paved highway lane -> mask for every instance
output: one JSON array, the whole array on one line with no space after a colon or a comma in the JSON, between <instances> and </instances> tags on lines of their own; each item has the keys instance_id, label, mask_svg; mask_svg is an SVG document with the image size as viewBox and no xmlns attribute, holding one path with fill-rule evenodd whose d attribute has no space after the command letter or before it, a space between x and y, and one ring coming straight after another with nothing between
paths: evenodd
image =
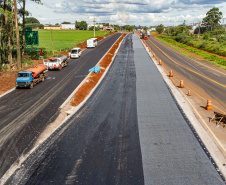
<instances>
[{"instance_id":1,"label":"paved highway lane","mask_svg":"<svg viewBox=\"0 0 226 185\"><path fill-rule=\"evenodd\" d=\"M69 60L69 64L68 67L64 68L60 71L49 71L48 76L45 81L39 84L32 89L17 89L4 97L0 98L0 170L0 178L13 162L15 162L22 153L24 154L30 150L35 142L36 139L48 124L55 119L59 112L58 108L67 98L86 76L88 74L88 70L96 64L118 38L119 38L120 34L114 34L100 42L95 49L88 49L83 52L81 59Z\"/></svg>"},{"instance_id":2,"label":"paved highway lane","mask_svg":"<svg viewBox=\"0 0 226 185\"><path fill-rule=\"evenodd\" d=\"M215 104L219 109L216 111L224 113L226 112L226 74L225 70L219 68L205 61L201 61L193 60L187 57L156 39L152 37L149 37L148 44L157 56L163 63L163 67L169 71L173 69L174 76L177 80L179 86L179 80L184 80L184 85L191 89L191 91L195 92L205 99L212 99L213 104Z\"/></svg>"},{"instance_id":3,"label":"paved highway lane","mask_svg":"<svg viewBox=\"0 0 226 185\"><path fill-rule=\"evenodd\" d=\"M125 38L113 63L108 73L93 94L80 110L67 121L62 129L57 132L35 152L11 178L7 184L12 184L17 181L23 184L137 184L224 184L220 176L207 156L191 130L190 124L178 106L153 62L148 55L141 42L136 34L130 34Z\"/></svg>"},{"instance_id":4,"label":"paved highway lane","mask_svg":"<svg viewBox=\"0 0 226 185\"><path fill-rule=\"evenodd\" d=\"M27 183L28 184L99 184L143 184L143 174L139 141L136 107L136 94L135 71L133 56L131 34L123 43L117 56L109 72L94 94L82 108L67 124L71 125L49 149L44 159L40 159L40 164L34 166L38 169L29 169L28 174L35 170L34 173ZM22 181L26 178L23 176ZM28 163L28 168L31 166Z\"/></svg>"}]
</instances>

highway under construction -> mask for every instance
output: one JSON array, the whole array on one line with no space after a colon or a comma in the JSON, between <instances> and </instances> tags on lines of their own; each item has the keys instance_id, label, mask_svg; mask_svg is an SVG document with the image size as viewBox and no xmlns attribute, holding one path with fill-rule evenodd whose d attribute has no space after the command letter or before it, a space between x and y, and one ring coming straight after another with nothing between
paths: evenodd
<instances>
[{"instance_id":1,"label":"highway under construction","mask_svg":"<svg viewBox=\"0 0 226 185\"><path fill-rule=\"evenodd\" d=\"M22 124L24 137L18 137L18 132L12 132L10 139L5 141L6 144L2 146L1 161L1 167L4 167L4 172L14 171L7 178L2 171L1 178L2 184L128 184L225 184L225 173L224 164L226 164L224 154L224 130L220 125L218 131L216 125L208 121L208 117L212 117L213 111L206 111L206 100L211 99L213 110L225 112L225 72L209 66L203 66L187 59L151 37L144 43L137 34L128 34L123 40L113 61L107 72L91 95L82 106L72 113L68 113L68 117L56 131L21 163L16 164L16 168L10 165L8 154L16 160L31 149L39 135L48 124L56 119L60 112L56 111L55 115L47 116L54 106L55 111L75 88L79 84L70 85L78 78L82 80L87 74L79 72L73 73L66 79L68 85L57 84L63 86L52 96L57 96L61 93L66 94L60 103L47 104L45 111L39 111L34 119L38 119L35 124L42 123L42 127L36 137L29 132L36 127L29 122L29 114L24 115L18 120L20 124L26 118L26 123ZM96 64L90 62L89 54L94 58L95 53L99 53L99 61L103 53L103 48L107 51L121 34L117 34L105 40L96 48L94 53L90 50L86 51L77 64L72 64L81 69L85 69L79 65L91 67ZM1 126L2 133L9 135L4 131L16 118L8 119L5 112L4 122ZM10 94L0 99L1 105L14 98ZM33 89L39 93L45 84L41 84ZM51 72L48 79L53 81L55 76ZM52 93L51 88L44 93ZM205 85L210 86L211 90L206 89ZM195 109L201 116L195 115ZM11 154L19 151L16 156ZM183 79L183 85L178 83ZM191 94L187 97L188 89ZM161 58L162 65L158 65ZM172 77L168 77L172 70ZM15 92L20 94L24 90ZM183 61L189 66L185 67ZM216 136L220 133L222 138ZM204 74L207 68L208 74ZM7 109L13 109L13 105ZM26 143L30 147L24 147ZM53 98L46 101L51 102ZM206 122L208 128L204 127ZM217 144L214 139L219 140ZM188 78L184 78L184 73ZM43 98L42 103L46 103ZM66 92L68 87L70 91Z\"/></svg>"}]
</instances>

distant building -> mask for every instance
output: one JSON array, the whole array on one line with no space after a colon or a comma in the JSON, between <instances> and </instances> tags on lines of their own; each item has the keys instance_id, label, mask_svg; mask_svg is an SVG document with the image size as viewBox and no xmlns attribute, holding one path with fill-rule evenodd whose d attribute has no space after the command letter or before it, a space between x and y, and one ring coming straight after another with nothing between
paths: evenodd
<instances>
[{"instance_id":1,"label":"distant building","mask_svg":"<svg viewBox=\"0 0 226 185\"><path fill-rule=\"evenodd\" d=\"M103 29L103 24L97 24L99 23L95 24L96 29L97 28ZM88 29L93 26L95 26L92 24L91 26L91 24L87 26L88 28Z\"/></svg>"},{"instance_id":2,"label":"distant building","mask_svg":"<svg viewBox=\"0 0 226 185\"><path fill-rule=\"evenodd\" d=\"M105 26L104 25L103 30L111 31L115 29L111 26Z\"/></svg>"},{"instance_id":3,"label":"distant building","mask_svg":"<svg viewBox=\"0 0 226 185\"><path fill-rule=\"evenodd\" d=\"M65 30L75 30L75 23L71 24L62 24L62 29Z\"/></svg>"},{"instance_id":4,"label":"distant building","mask_svg":"<svg viewBox=\"0 0 226 185\"><path fill-rule=\"evenodd\" d=\"M200 26L201 27L205 27L205 24L201 22L194 22L192 26L192 30L194 30Z\"/></svg>"},{"instance_id":5,"label":"distant building","mask_svg":"<svg viewBox=\"0 0 226 185\"><path fill-rule=\"evenodd\" d=\"M61 25L44 25L44 30L48 30L52 29L53 30L61 30L62 29Z\"/></svg>"}]
</instances>

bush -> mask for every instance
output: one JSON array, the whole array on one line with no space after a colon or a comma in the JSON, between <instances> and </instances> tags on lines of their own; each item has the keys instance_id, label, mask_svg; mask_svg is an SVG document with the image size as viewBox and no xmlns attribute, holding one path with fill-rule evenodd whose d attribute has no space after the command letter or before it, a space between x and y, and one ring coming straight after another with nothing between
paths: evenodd
<instances>
[{"instance_id":1,"label":"bush","mask_svg":"<svg viewBox=\"0 0 226 185\"><path fill-rule=\"evenodd\" d=\"M209 40L210 38L211 37L207 34L206 33L203 37L204 40Z\"/></svg>"},{"instance_id":2,"label":"bush","mask_svg":"<svg viewBox=\"0 0 226 185\"><path fill-rule=\"evenodd\" d=\"M225 41L226 41L226 35L223 35L219 38L221 39Z\"/></svg>"},{"instance_id":3,"label":"bush","mask_svg":"<svg viewBox=\"0 0 226 185\"><path fill-rule=\"evenodd\" d=\"M40 54L40 50L42 49L33 47L32 49L30 48L26 48L25 50L25 54L31 58L32 60L35 59L39 59ZM45 48L43 48L42 51L43 51L43 55L42 55L45 59L47 56L47 52Z\"/></svg>"},{"instance_id":4,"label":"bush","mask_svg":"<svg viewBox=\"0 0 226 185\"><path fill-rule=\"evenodd\" d=\"M179 33L175 38L176 41L184 43L186 41L187 37L188 36L184 33Z\"/></svg>"}]
</instances>

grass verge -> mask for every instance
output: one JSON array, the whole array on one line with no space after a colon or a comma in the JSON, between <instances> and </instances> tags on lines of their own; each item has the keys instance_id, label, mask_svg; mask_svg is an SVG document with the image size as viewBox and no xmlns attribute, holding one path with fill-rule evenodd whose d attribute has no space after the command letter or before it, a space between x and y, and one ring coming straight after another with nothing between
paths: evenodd
<instances>
[{"instance_id":1,"label":"grass verge","mask_svg":"<svg viewBox=\"0 0 226 185\"><path fill-rule=\"evenodd\" d=\"M193 53L203 58L207 61L224 69L226 69L226 60L223 58L217 56L213 54L205 52L201 50L193 48L190 47L180 43L172 39L165 37L159 36L154 37L156 38L173 48L182 53L191 58L195 58L194 57L185 51L183 51L183 49Z\"/></svg>"}]
</instances>

